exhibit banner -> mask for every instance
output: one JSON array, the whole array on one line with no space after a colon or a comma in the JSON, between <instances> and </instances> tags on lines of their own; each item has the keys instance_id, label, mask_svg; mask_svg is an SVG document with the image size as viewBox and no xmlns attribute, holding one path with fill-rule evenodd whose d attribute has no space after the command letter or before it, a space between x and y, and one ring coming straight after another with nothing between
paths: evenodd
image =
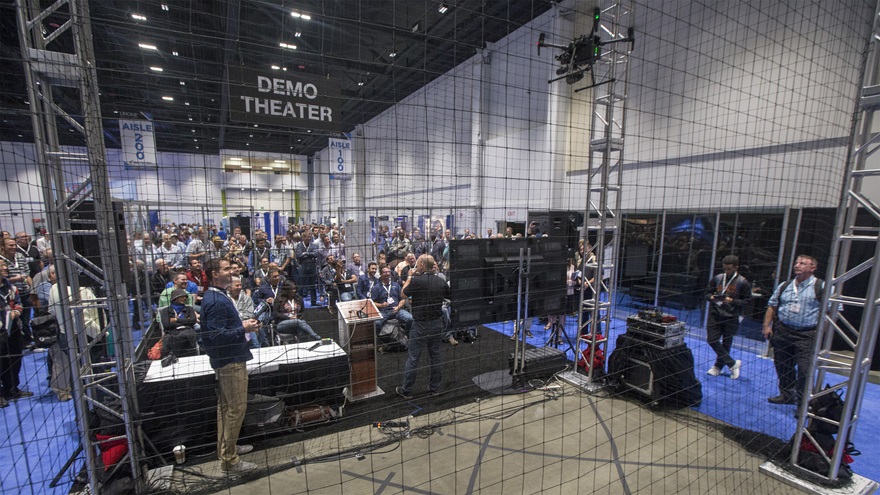
<instances>
[{"instance_id":1,"label":"exhibit banner","mask_svg":"<svg viewBox=\"0 0 880 495\"><path fill-rule=\"evenodd\" d=\"M324 77L297 73L274 73L236 67L230 68L229 117L231 121L334 131L339 131L341 98L337 83Z\"/></svg>"},{"instance_id":2,"label":"exhibit banner","mask_svg":"<svg viewBox=\"0 0 880 495\"><path fill-rule=\"evenodd\" d=\"M123 152L123 163L126 168L134 168L157 167L156 148L154 134L154 127L152 121L142 120L119 120L120 132L120 140Z\"/></svg>"},{"instance_id":3,"label":"exhibit banner","mask_svg":"<svg viewBox=\"0 0 880 495\"><path fill-rule=\"evenodd\" d=\"M351 180L350 170L351 164L351 141L348 139L330 138L329 141L330 180Z\"/></svg>"}]
</instances>

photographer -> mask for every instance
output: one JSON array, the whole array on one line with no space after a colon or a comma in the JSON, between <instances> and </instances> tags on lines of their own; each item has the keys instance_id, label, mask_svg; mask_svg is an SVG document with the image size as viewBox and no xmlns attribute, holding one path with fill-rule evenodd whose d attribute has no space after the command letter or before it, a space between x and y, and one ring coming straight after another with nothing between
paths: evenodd
<instances>
[{"instance_id":1,"label":"photographer","mask_svg":"<svg viewBox=\"0 0 880 495\"><path fill-rule=\"evenodd\" d=\"M731 379L739 379L742 364L741 360L734 360L730 355L734 336L738 329L743 307L751 300L751 285L738 271L739 257L729 254L722 259L723 272L715 276L710 283L707 291L706 298L710 303L710 309L706 327L708 343L716 355L715 363L706 373L711 376L719 376L726 365L729 369Z\"/></svg>"}]
</instances>

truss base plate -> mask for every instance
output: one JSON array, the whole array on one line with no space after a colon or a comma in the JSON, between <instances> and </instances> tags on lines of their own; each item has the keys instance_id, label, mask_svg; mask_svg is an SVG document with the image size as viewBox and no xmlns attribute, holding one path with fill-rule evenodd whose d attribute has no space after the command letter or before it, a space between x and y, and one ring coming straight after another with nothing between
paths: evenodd
<instances>
[{"instance_id":1,"label":"truss base plate","mask_svg":"<svg viewBox=\"0 0 880 495\"><path fill-rule=\"evenodd\" d=\"M803 479L799 478L794 474L783 469L770 461L762 463L759 469L764 474L776 479L805 493L816 494L841 494L868 495L874 493L880 486L878 483L870 479L854 474L852 481L852 485L841 488L829 488L820 486Z\"/></svg>"},{"instance_id":2,"label":"truss base plate","mask_svg":"<svg viewBox=\"0 0 880 495\"><path fill-rule=\"evenodd\" d=\"M565 371L557 375L558 378L567 383L587 392L596 392L605 386L598 383L589 381L588 377L575 371Z\"/></svg>"}]
</instances>

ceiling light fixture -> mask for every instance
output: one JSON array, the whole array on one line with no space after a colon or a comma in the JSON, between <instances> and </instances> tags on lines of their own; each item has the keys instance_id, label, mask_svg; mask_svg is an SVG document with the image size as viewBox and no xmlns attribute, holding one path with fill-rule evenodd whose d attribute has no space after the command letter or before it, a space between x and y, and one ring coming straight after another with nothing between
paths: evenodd
<instances>
[{"instance_id":1,"label":"ceiling light fixture","mask_svg":"<svg viewBox=\"0 0 880 495\"><path fill-rule=\"evenodd\" d=\"M291 15L292 17L305 20L311 20L311 16L307 14L300 13L292 10Z\"/></svg>"},{"instance_id":2,"label":"ceiling light fixture","mask_svg":"<svg viewBox=\"0 0 880 495\"><path fill-rule=\"evenodd\" d=\"M161 9L164 11L169 11L169 8L167 4L161 4Z\"/></svg>"},{"instance_id":3,"label":"ceiling light fixture","mask_svg":"<svg viewBox=\"0 0 880 495\"><path fill-rule=\"evenodd\" d=\"M171 96L162 96L162 100L169 101L174 101L174 98Z\"/></svg>"},{"instance_id":4,"label":"ceiling light fixture","mask_svg":"<svg viewBox=\"0 0 880 495\"><path fill-rule=\"evenodd\" d=\"M242 161L243 159L239 157L230 157L232 158L228 158L232 161Z\"/></svg>"},{"instance_id":5,"label":"ceiling light fixture","mask_svg":"<svg viewBox=\"0 0 880 495\"><path fill-rule=\"evenodd\" d=\"M190 103L188 102L183 103L186 105L184 106L190 106Z\"/></svg>"},{"instance_id":6,"label":"ceiling light fixture","mask_svg":"<svg viewBox=\"0 0 880 495\"><path fill-rule=\"evenodd\" d=\"M300 31L296 31L294 35L295 37L300 38L302 36L302 32Z\"/></svg>"},{"instance_id":7,"label":"ceiling light fixture","mask_svg":"<svg viewBox=\"0 0 880 495\"><path fill-rule=\"evenodd\" d=\"M240 166L240 168L245 169L249 169L253 168L249 165L243 164Z\"/></svg>"},{"instance_id":8,"label":"ceiling light fixture","mask_svg":"<svg viewBox=\"0 0 880 495\"><path fill-rule=\"evenodd\" d=\"M396 51L392 51L389 55L392 59L393 58L397 56L397 52Z\"/></svg>"},{"instance_id":9,"label":"ceiling light fixture","mask_svg":"<svg viewBox=\"0 0 880 495\"><path fill-rule=\"evenodd\" d=\"M269 166L262 166L261 168L265 170L273 170L273 167Z\"/></svg>"},{"instance_id":10,"label":"ceiling light fixture","mask_svg":"<svg viewBox=\"0 0 880 495\"><path fill-rule=\"evenodd\" d=\"M180 85L183 86L187 85L186 84L184 81L180 81Z\"/></svg>"},{"instance_id":11,"label":"ceiling light fixture","mask_svg":"<svg viewBox=\"0 0 880 495\"><path fill-rule=\"evenodd\" d=\"M154 45L139 43L138 46L143 49L149 50L158 51L158 48Z\"/></svg>"},{"instance_id":12,"label":"ceiling light fixture","mask_svg":"<svg viewBox=\"0 0 880 495\"><path fill-rule=\"evenodd\" d=\"M281 42L280 44L279 42L279 46L286 49L296 50L297 48L297 46L295 45Z\"/></svg>"},{"instance_id":13,"label":"ceiling light fixture","mask_svg":"<svg viewBox=\"0 0 880 495\"><path fill-rule=\"evenodd\" d=\"M147 17L144 16L140 14L134 13L130 16L134 19L140 21L147 21Z\"/></svg>"},{"instance_id":14,"label":"ceiling light fixture","mask_svg":"<svg viewBox=\"0 0 880 495\"><path fill-rule=\"evenodd\" d=\"M278 163L283 164L287 162L284 160L275 160L274 163Z\"/></svg>"},{"instance_id":15,"label":"ceiling light fixture","mask_svg":"<svg viewBox=\"0 0 880 495\"><path fill-rule=\"evenodd\" d=\"M163 72L163 68L154 66L152 66L151 65L150 70L157 72Z\"/></svg>"},{"instance_id":16,"label":"ceiling light fixture","mask_svg":"<svg viewBox=\"0 0 880 495\"><path fill-rule=\"evenodd\" d=\"M357 86L362 86L366 83L363 82L365 81L359 80L357 84L359 85Z\"/></svg>"},{"instance_id":17,"label":"ceiling light fixture","mask_svg":"<svg viewBox=\"0 0 880 495\"><path fill-rule=\"evenodd\" d=\"M273 70L280 70L281 68L281 67L276 65L272 65L271 68Z\"/></svg>"},{"instance_id":18,"label":"ceiling light fixture","mask_svg":"<svg viewBox=\"0 0 880 495\"><path fill-rule=\"evenodd\" d=\"M442 14L445 14L449 9L448 5L444 3L441 3L438 8L438 12Z\"/></svg>"},{"instance_id":19,"label":"ceiling light fixture","mask_svg":"<svg viewBox=\"0 0 880 495\"><path fill-rule=\"evenodd\" d=\"M178 51L174 50L176 51L172 51L172 55L174 56L178 56L179 55Z\"/></svg>"}]
</instances>

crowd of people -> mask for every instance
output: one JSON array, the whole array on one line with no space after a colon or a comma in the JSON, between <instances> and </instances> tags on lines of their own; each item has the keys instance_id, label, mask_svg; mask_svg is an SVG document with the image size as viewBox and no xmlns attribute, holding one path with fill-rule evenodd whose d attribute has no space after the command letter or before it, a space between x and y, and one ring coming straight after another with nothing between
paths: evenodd
<instances>
[{"instance_id":1,"label":"crowd of people","mask_svg":"<svg viewBox=\"0 0 880 495\"><path fill-rule=\"evenodd\" d=\"M251 240L238 227L230 233L213 226L171 225L139 233L129 240L130 284L134 328L141 324L151 306L139 302L149 301L164 335L165 352L182 357L211 350L204 333L206 298L235 309L235 320L246 324L237 327L247 349L287 342L318 340L319 336L302 317L307 307L325 308L333 314L336 301L372 299L382 317L377 323L377 333L392 318L411 336L431 335L411 346L406 377L397 394L410 398L415 368L422 350L427 350L432 360L431 392L438 391L437 342L458 345L450 324L448 301L450 295L444 272L448 271L450 240L476 238L469 230L454 238L449 229L432 228L427 234L380 225L370 243L359 244L372 252L347 251L345 228L332 225L289 225L285 234L270 239L265 231L256 229ZM34 393L19 387L22 354L35 346L30 319L48 314L58 315L60 304L52 248L45 234L34 241L26 232L2 232L0 259L0 408ZM795 279L778 284L770 300L764 323L764 336L772 342L780 394L768 399L773 404L798 403L804 387L824 283L813 275L819 264L814 257L801 254L793 268ZM743 362L731 356L733 339L752 289L740 272L736 255L722 259L723 271L711 280L705 298L710 303L706 337L717 358L706 374L719 377L727 367L730 378L739 379ZM50 385L61 401L71 398L66 338L59 338L49 351ZM569 264L566 276L567 313L575 312L577 289L586 282L595 287L594 271L581 272L585 257L593 256L591 246L582 242ZM97 314L88 314L87 323L90 339L99 335ZM233 447L224 440L225 466L237 465ZM487 229L486 238L517 238L510 229L503 235ZM547 328L564 323L564 314L549 318ZM214 277L222 269L222 291L207 266L214 267ZM535 224L529 225L526 236L541 236ZM57 318L63 333L70 318ZM94 299L94 294L86 288L80 299ZM414 308L411 295L420 294Z\"/></svg>"}]
</instances>

